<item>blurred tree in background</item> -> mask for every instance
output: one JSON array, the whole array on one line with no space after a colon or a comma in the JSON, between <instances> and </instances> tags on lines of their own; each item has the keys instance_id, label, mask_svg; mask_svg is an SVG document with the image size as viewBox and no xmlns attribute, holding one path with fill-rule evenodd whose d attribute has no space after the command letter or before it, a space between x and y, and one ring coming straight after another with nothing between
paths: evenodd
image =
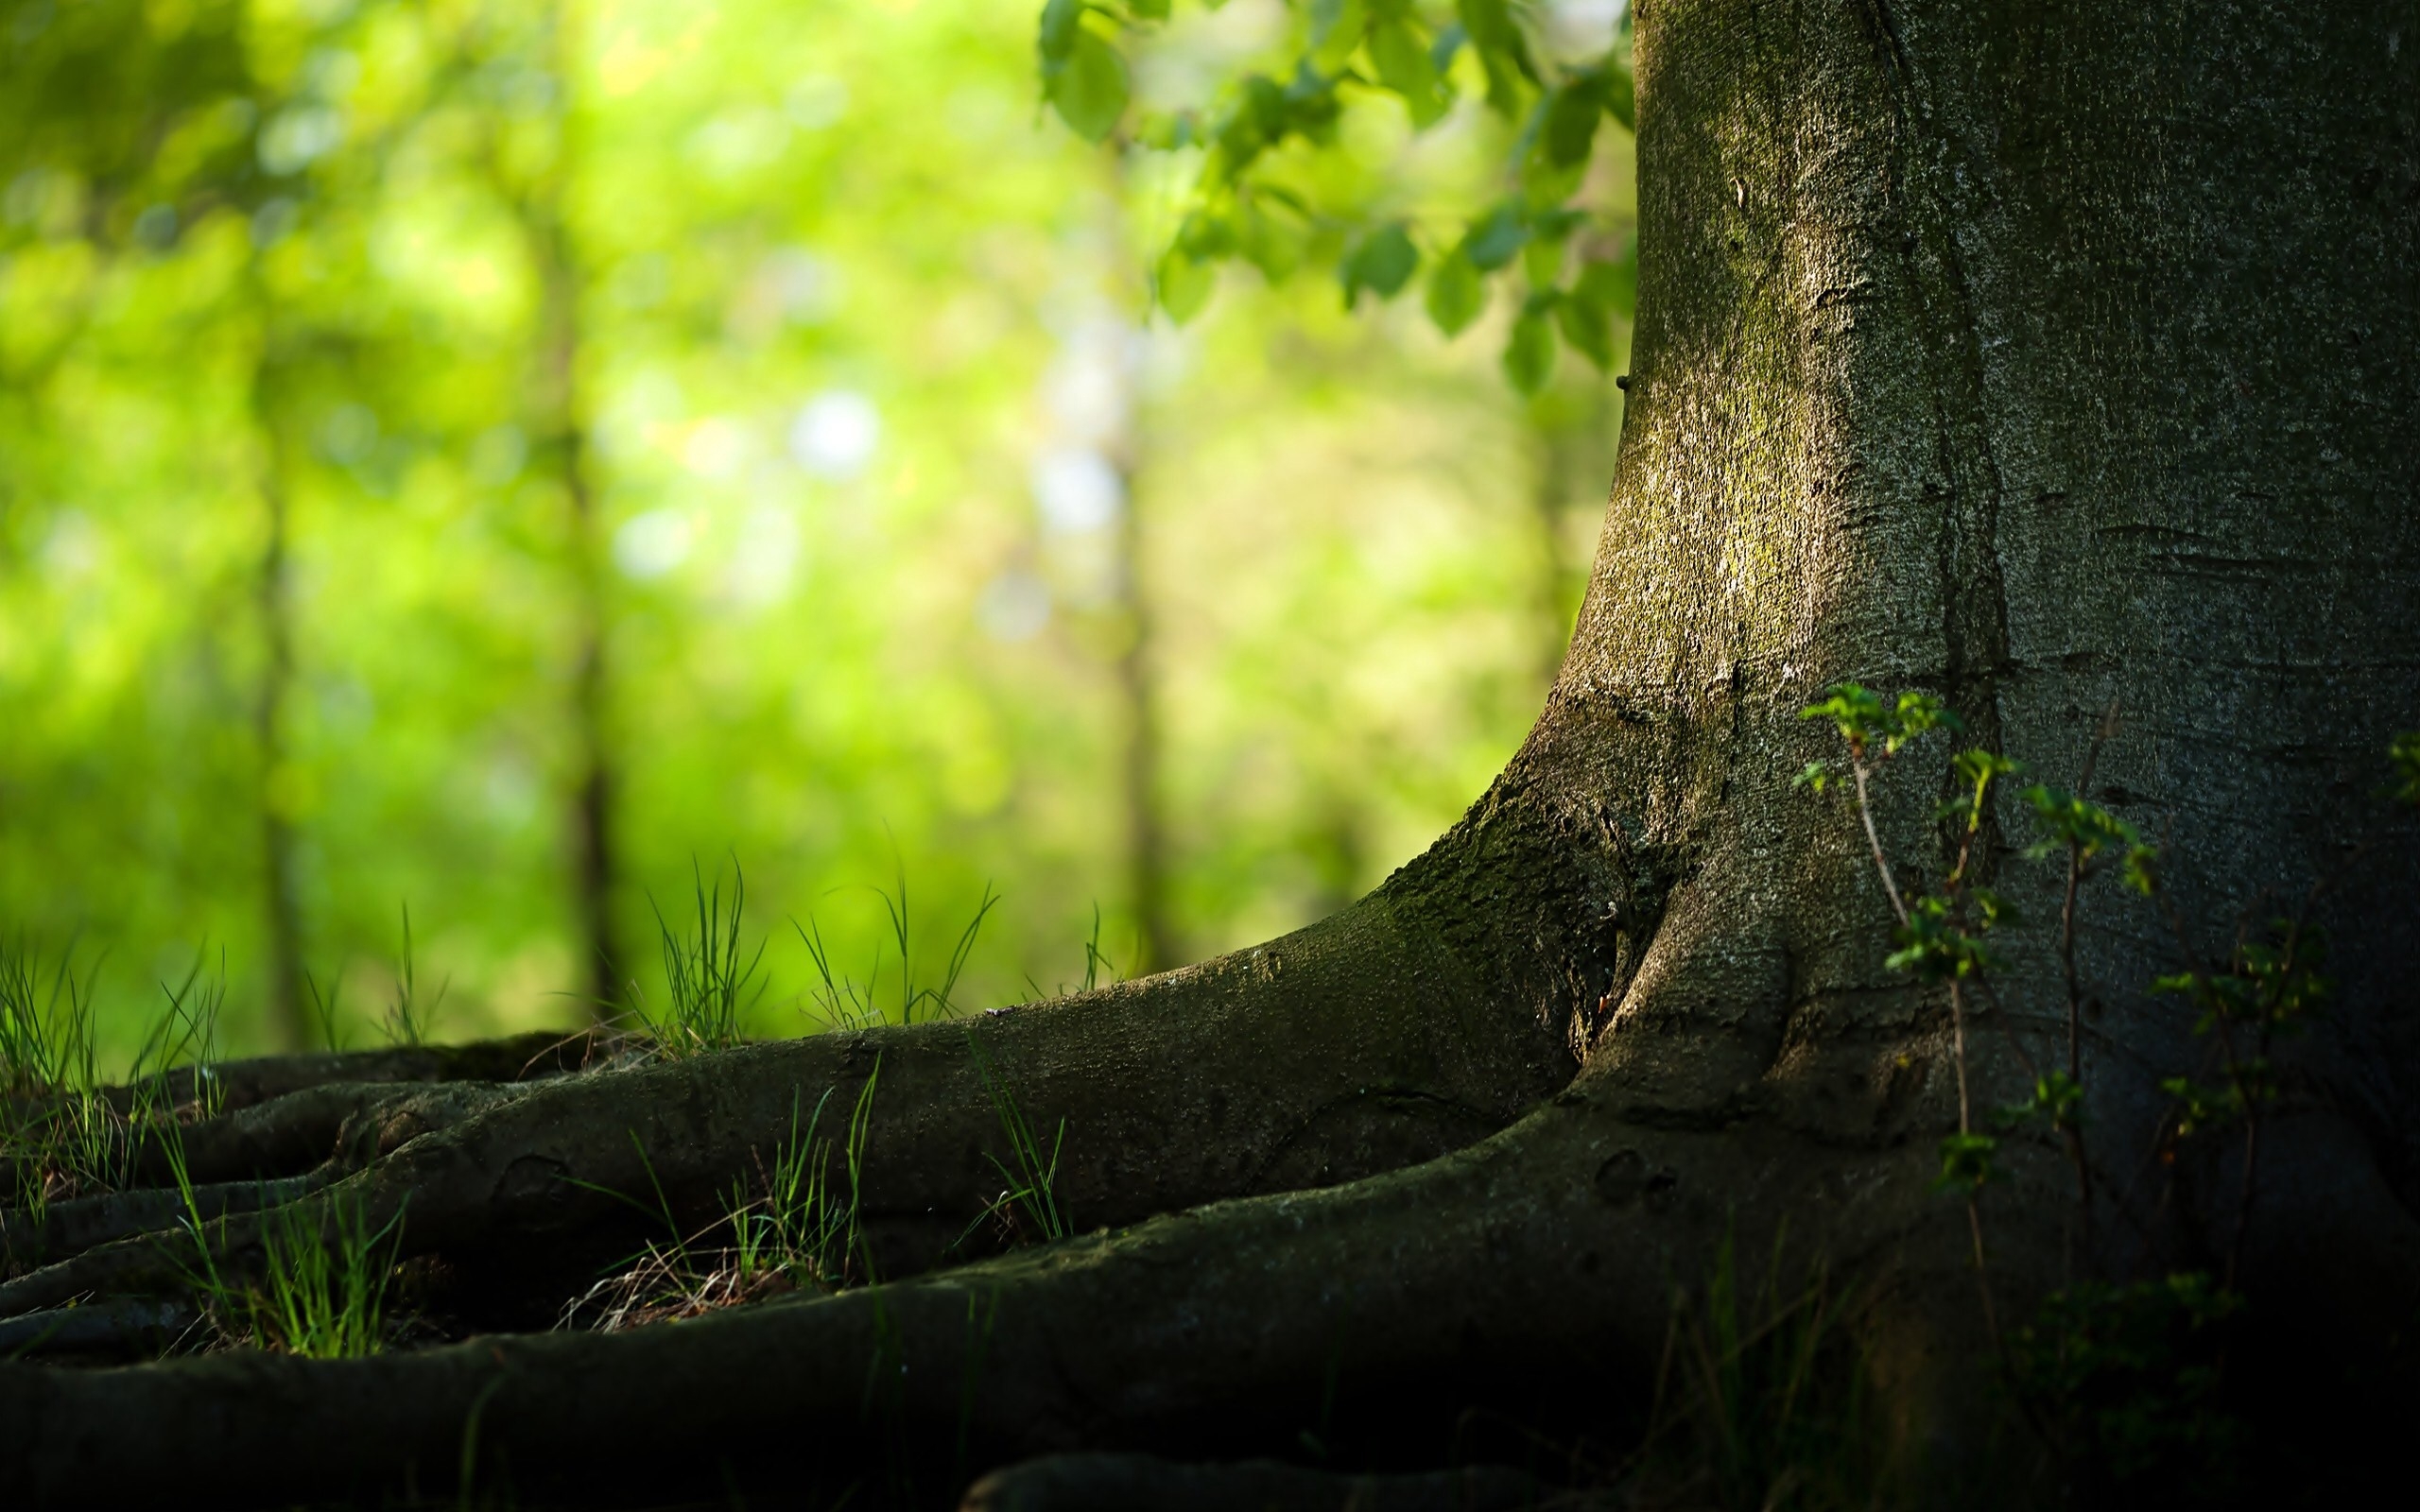
<instances>
[{"instance_id":1,"label":"blurred tree in background","mask_svg":"<svg viewBox=\"0 0 2420 1512\"><path fill-rule=\"evenodd\" d=\"M1602 347L1536 295L1623 265L1629 137L1611 124L1557 188L1586 220L1530 220L1501 262L1534 293L1492 299L1451 284L1484 222L1537 180L1539 117L1489 111L1485 59L1404 8L1459 101L1421 103L1370 26L1317 154L1269 145L1248 176L1254 204L1297 204L1288 235L1202 229L1207 146L1173 124L1234 119L1255 69L1285 70L1338 25L1330 7L1243 0L1117 34L1132 110L1088 146L1038 100L1030 3L515 0L0 0L0 929L98 956L104 1017L130 1037L160 977L224 961L236 1046L319 1037L312 1002L345 983L335 1036L360 1043L395 970L403 904L448 1039L579 1018L655 986L650 900L686 896L694 868L744 868L752 927L771 936L760 1031L799 1033L806 953L786 920L811 919L861 975L890 936L878 889L908 887L916 953L942 955L989 884L1006 896L958 996L983 1006L1079 979L1096 906L1112 960L1167 966L1299 925L1376 882L1476 797L1529 726L1569 627L1617 430L1617 397L1597 365L1536 352L1539 319L1616 371L1627 328L1607 305ZM1506 9L1557 79L1616 44L1619 7ZM1420 279L1370 250L1391 226L1421 255Z\"/></svg>"}]
</instances>

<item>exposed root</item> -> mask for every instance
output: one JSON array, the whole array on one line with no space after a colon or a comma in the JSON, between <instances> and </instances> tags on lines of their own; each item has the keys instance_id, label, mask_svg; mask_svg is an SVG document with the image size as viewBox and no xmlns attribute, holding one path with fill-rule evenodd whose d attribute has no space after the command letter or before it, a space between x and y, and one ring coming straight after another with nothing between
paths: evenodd
<instances>
[{"instance_id":1,"label":"exposed root","mask_svg":"<svg viewBox=\"0 0 2420 1512\"><path fill-rule=\"evenodd\" d=\"M114 1505L169 1494L199 1506L442 1490L470 1457L486 1476L509 1471L523 1500L627 1498L769 1469L764 1456L866 1478L923 1475L926 1497L949 1469L1102 1443L1186 1456L1282 1452L1311 1428L1355 1449L1358 1463L1433 1462L1465 1407L1489 1407L1521 1421L1617 1416L1653 1372L1672 1277L1692 1275L1728 1225L1749 1242L1810 1184L1802 1145L1743 1130L1704 1137L1634 1130L1573 1098L1464 1153L1340 1189L1231 1202L909 1281L773 1302L628 1332L489 1338L417 1353L335 1364L240 1353L95 1373L0 1368L0 1501L26 1506ZM1920 1192L1905 1155L1824 1159L1857 1166L1843 1191ZM1904 1228L1887 1197L1841 1202L1843 1230L1888 1235ZM564 1456L562 1443L601 1441L648 1452ZM1617 1177L1642 1161L1668 1177L1650 1192Z\"/></svg>"},{"instance_id":2,"label":"exposed root","mask_svg":"<svg viewBox=\"0 0 2420 1512\"><path fill-rule=\"evenodd\" d=\"M998 1199L1004 1095L1035 1128L1068 1128L1053 1197L1079 1224L1122 1223L1222 1197L1344 1180L1429 1159L1504 1125L1567 1077L1573 1067L1558 1028L1492 1007L1432 942L1407 937L1382 897L1313 929L1242 955L1079 997L949 1022L819 1036L619 1071L509 1086L322 1084L181 1132L191 1178L201 1183L290 1176L335 1161L366 1167L308 1202L362 1200L376 1226L404 1215L405 1254L441 1252L464 1264L556 1247L582 1233L620 1246L668 1222L678 1233L717 1219L727 1196L828 1091L846 1106L880 1067L863 1167L864 1218L873 1272L900 1277L951 1258ZM193 1253L182 1228L113 1241L0 1286L0 1316L60 1305L78 1296L175 1290ZM207 1228L218 1263L239 1275L259 1257L258 1225L233 1212ZM145 1152L148 1179L168 1184L168 1148Z\"/></svg>"},{"instance_id":3,"label":"exposed root","mask_svg":"<svg viewBox=\"0 0 2420 1512\"><path fill-rule=\"evenodd\" d=\"M171 1189L149 1189L55 1203L38 1214L20 1210L0 1213L0 1260L5 1260L7 1274L18 1273L95 1248L108 1242L171 1229L187 1215L208 1220L284 1205L319 1189L329 1177L325 1171L279 1179L199 1186L192 1190L190 1208L183 1193Z\"/></svg>"},{"instance_id":4,"label":"exposed root","mask_svg":"<svg viewBox=\"0 0 2420 1512\"><path fill-rule=\"evenodd\" d=\"M1269 1460L1230 1463L1179 1463L1141 1454L1102 1452L1046 1455L988 1475L968 1490L960 1512L1130 1512L1138 1507L1162 1512L1228 1512L1248 1506L1257 1512L1528 1512L1542 1505L1545 1488L1529 1473L1499 1466L1399 1475L1342 1475Z\"/></svg>"},{"instance_id":5,"label":"exposed root","mask_svg":"<svg viewBox=\"0 0 2420 1512\"><path fill-rule=\"evenodd\" d=\"M106 1088L101 1095L123 1116L145 1105L195 1106L206 1102L220 1112L232 1112L329 1083L380 1083L513 1082L544 1079L609 1064L631 1050L631 1037L609 1029L594 1028L569 1032L543 1030L460 1045L391 1046L381 1049L263 1057L174 1068L142 1085Z\"/></svg>"}]
</instances>

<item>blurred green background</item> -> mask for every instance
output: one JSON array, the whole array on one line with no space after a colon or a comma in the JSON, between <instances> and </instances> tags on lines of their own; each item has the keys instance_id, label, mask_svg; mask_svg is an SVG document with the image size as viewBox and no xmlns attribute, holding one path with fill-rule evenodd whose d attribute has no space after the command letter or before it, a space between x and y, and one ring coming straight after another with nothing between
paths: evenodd
<instances>
[{"instance_id":1,"label":"blurred green background","mask_svg":"<svg viewBox=\"0 0 2420 1512\"><path fill-rule=\"evenodd\" d=\"M423 994L444 982L441 1039L584 1021L596 996L659 992L653 906L686 907L694 875L745 870L749 934L768 937L762 1033L804 1031L809 919L855 974L897 974L885 898L904 885L921 974L935 977L987 885L1000 894L956 999L989 1007L1080 981L1092 931L1119 972L1206 956L1305 923L1379 882L1475 799L1530 727L1568 633L1611 468L1619 395L1572 353L1527 398L1498 371L1509 308L1448 341L1409 299L1340 301L1334 246L1313 237L1289 279L1229 266L1211 305L1181 329L1150 308L1147 271L1183 213L1189 156L1087 146L1038 103L1033 0L0 0L0 933L92 965L107 1039L119 1049L198 957L226 975L229 1051L320 1039L309 997L343 981L336 1038L369 1044L409 917ZM1454 222L1496 195L1520 129L1468 100L1418 136L1397 98L1355 94L1332 150L1277 165L1337 215ZM1146 107L1203 103L1257 55L1283 56L1304 14L1269 0L1184 12L1137 45L1135 90ZM1608 126L1586 194L1605 225L1629 219L1629 134ZM1537 11L1540 35L1602 50L1620 12L1599 2Z\"/></svg>"}]
</instances>

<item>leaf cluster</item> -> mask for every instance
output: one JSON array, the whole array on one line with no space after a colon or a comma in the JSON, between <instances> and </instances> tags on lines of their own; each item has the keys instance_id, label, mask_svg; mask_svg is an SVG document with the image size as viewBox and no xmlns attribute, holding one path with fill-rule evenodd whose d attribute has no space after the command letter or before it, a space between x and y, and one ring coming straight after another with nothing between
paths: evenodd
<instances>
[{"instance_id":1,"label":"leaf cluster","mask_svg":"<svg viewBox=\"0 0 2420 1512\"><path fill-rule=\"evenodd\" d=\"M1605 119L1635 125L1625 26L1598 57L1573 66L1553 63L1533 38L1534 17L1508 0L1297 0L1288 66L1242 74L1211 109L1142 116L1126 138L1150 149L1200 151L1186 211L1153 270L1154 298L1175 321L1186 321L1209 301L1219 263L1241 258L1273 282L1289 276L1317 248L1340 247L1335 271L1348 308L1366 291L1383 301L1404 293L1426 265L1425 308L1442 333L1458 336L1484 312L1491 277L1518 266L1522 276L1502 365L1521 392L1535 393L1551 374L1560 340L1603 371L1614 361L1613 323L1632 314L1636 279L1634 244L1609 245L1608 228L1578 201ZM1332 150L1348 99L1392 95L1422 132L1446 120L1464 94L1476 94L1513 135L1502 198L1464 221L1439 227L1313 203L1277 166L1286 147ZM1170 13L1167 0L1129 0L1119 9L1080 0L1048 0L1040 18L1038 47L1044 97L1073 131L1097 144L1117 137L1132 112L1128 52ZM1573 244L1582 248L1577 269L1564 276Z\"/></svg>"}]
</instances>

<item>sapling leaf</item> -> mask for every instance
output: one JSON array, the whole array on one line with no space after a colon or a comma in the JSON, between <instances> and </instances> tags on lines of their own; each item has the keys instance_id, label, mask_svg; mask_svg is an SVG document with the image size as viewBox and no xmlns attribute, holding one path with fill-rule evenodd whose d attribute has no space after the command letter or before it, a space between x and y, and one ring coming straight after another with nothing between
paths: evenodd
<instances>
[{"instance_id":1,"label":"sapling leaf","mask_svg":"<svg viewBox=\"0 0 2420 1512\"><path fill-rule=\"evenodd\" d=\"M2420 731L2397 734L2389 746L2389 757L2398 776L2394 796L2400 801L2420 806Z\"/></svg>"},{"instance_id":2,"label":"sapling leaf","mask_svg":"<svg viewBox=\"0 0 2420 1512\"><path fill-rule=\"evenodd\" d=\"M2002 1177L1994 1160L1998 1142L1991 1136L1973 1133L1957 1133L1945 1137L1940 1144L1941 1171L1934 1189L1969 1198L1978 1194L1984 1185Z\"/></svg>"}]
</instances>

